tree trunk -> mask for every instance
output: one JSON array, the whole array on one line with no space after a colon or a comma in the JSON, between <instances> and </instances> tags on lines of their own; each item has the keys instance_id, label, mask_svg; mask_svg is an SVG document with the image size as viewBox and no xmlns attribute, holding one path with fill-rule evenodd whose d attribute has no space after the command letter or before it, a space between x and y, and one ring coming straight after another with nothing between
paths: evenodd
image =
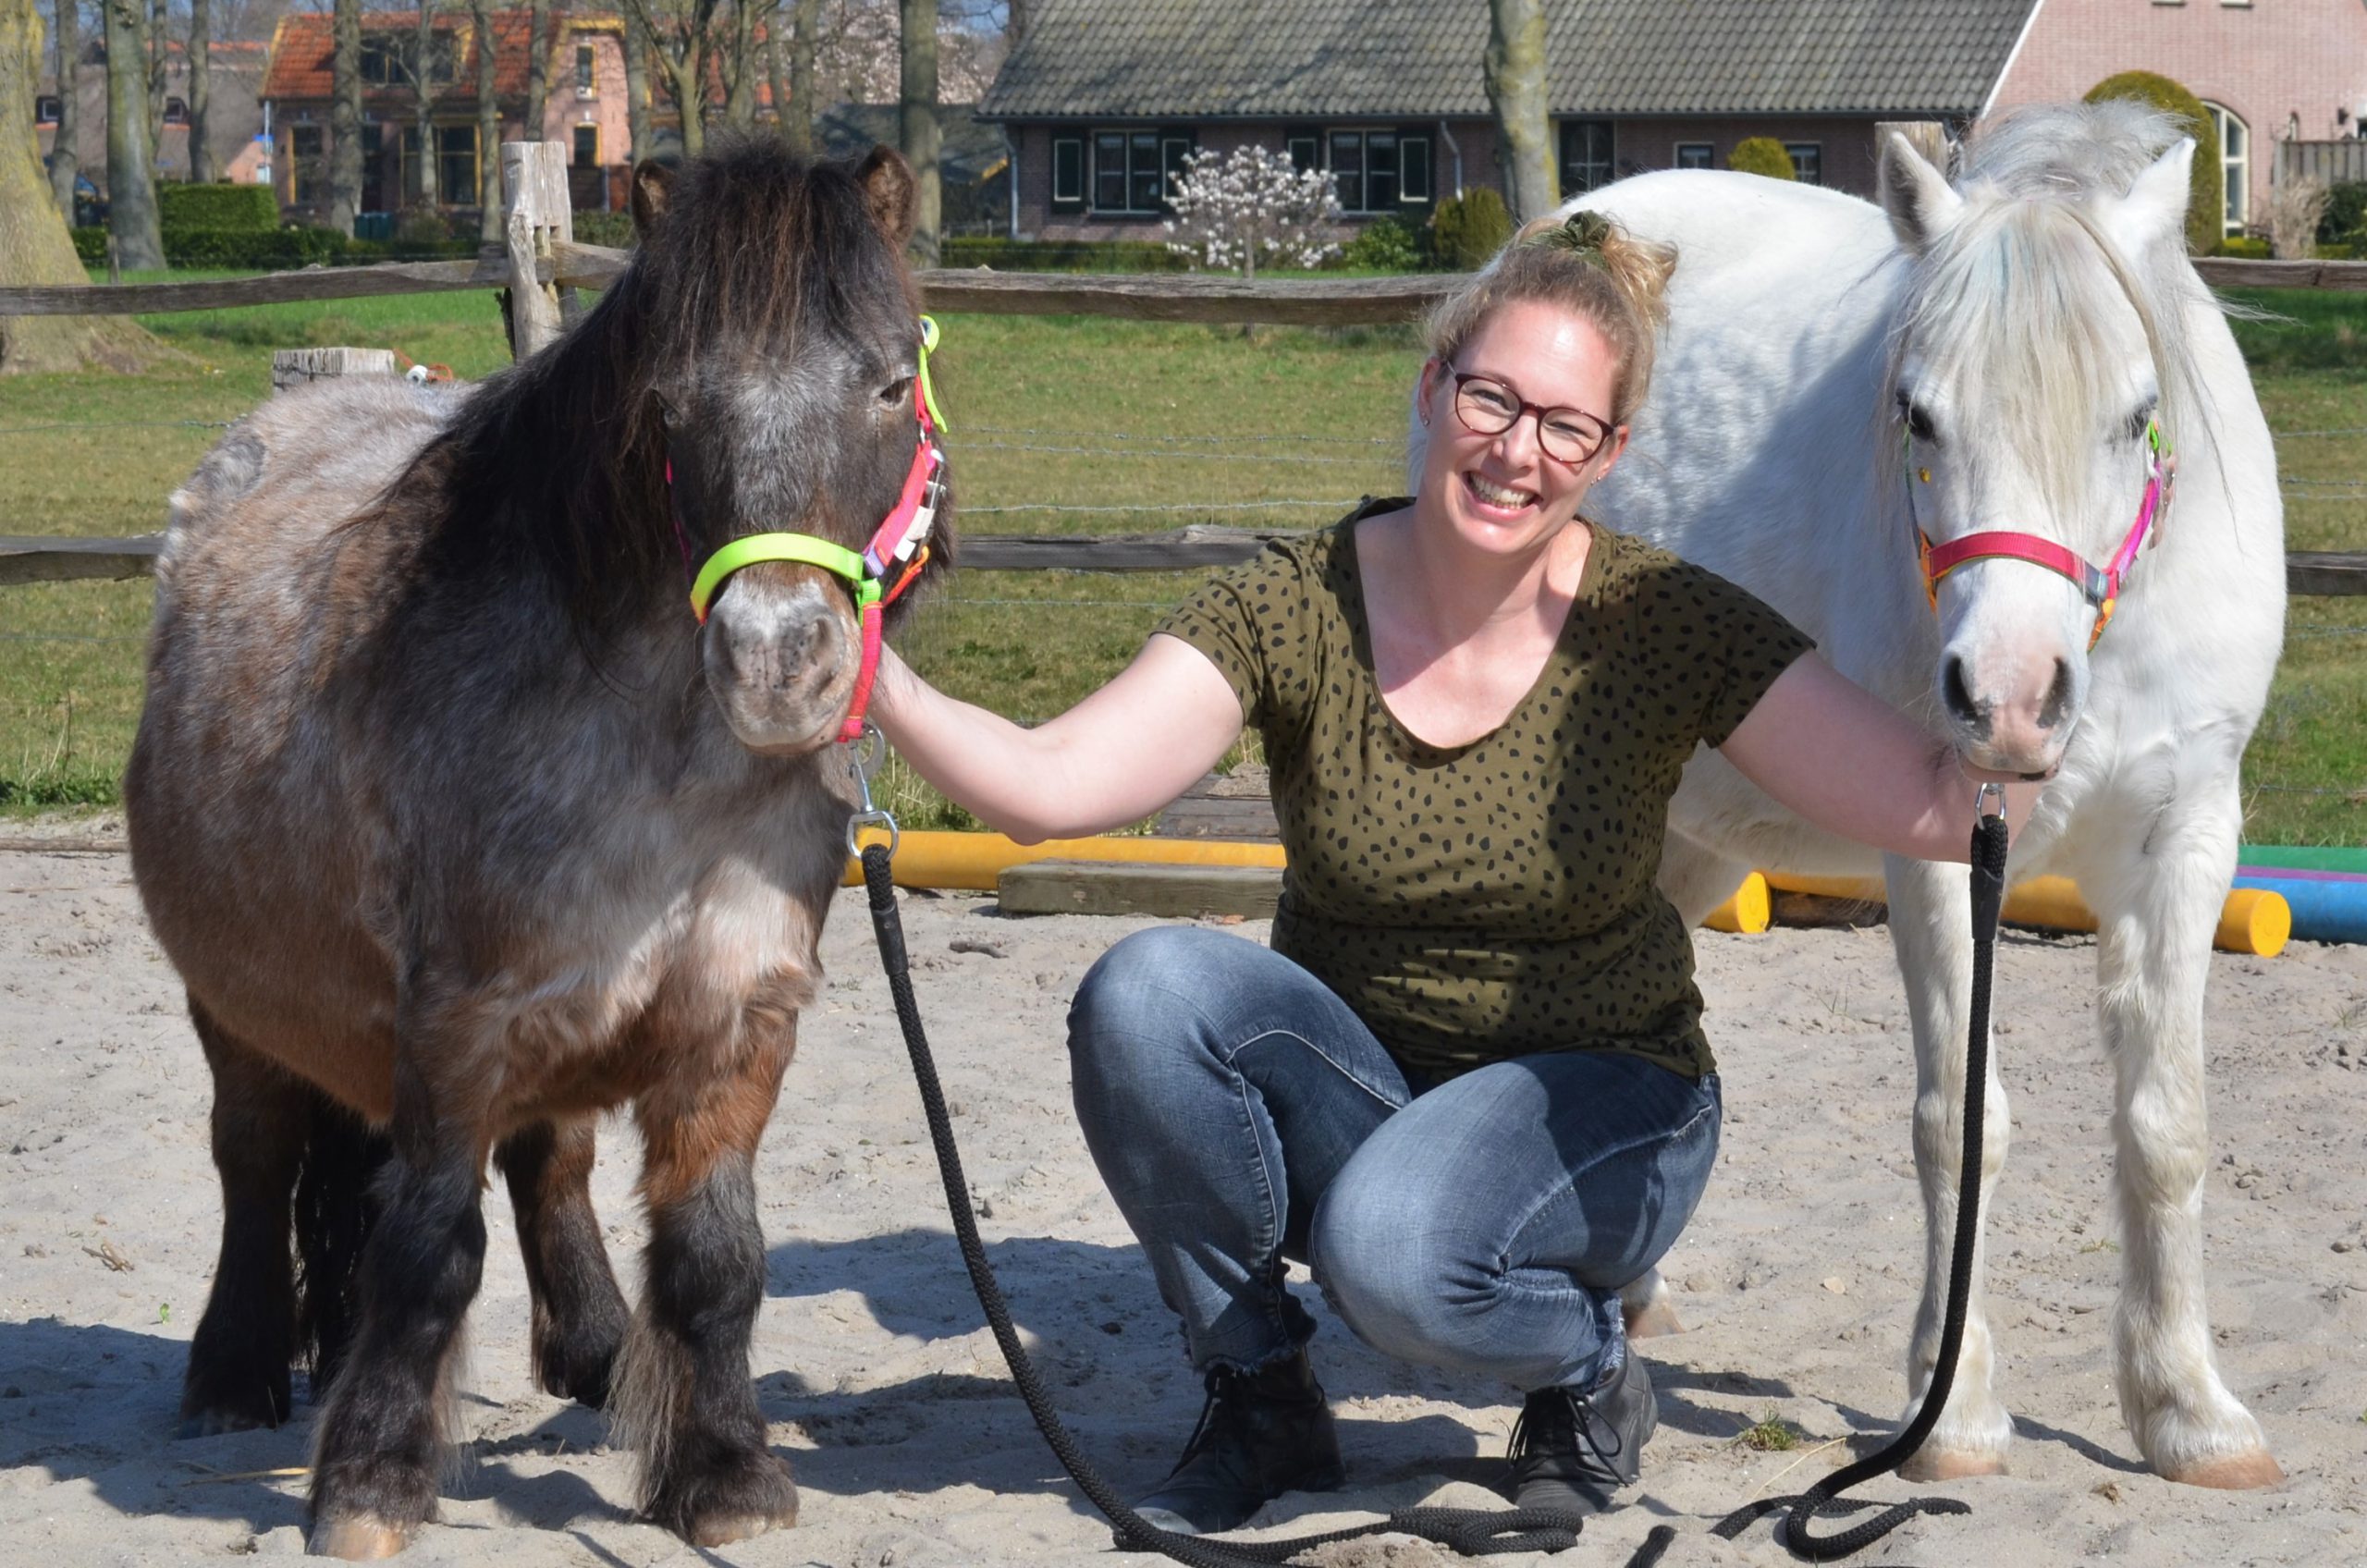
<instances>
[{"instance_id":1,"label":"tree trunk","mask_svg":"<svg viewBox=\"0 0 2367 1568\"><path fill-rule=\"evenodd\" d=\"M1546 72L1546 26L1542 0L1490 0L1490 35L1484 60L1486 92L1496 115L1500 165L1507 175L1507 197L1517 223L1550 213L1559 204L1550 140L1550 110Z\"/></svg>"},{"instance_id":2,"label":"tree trunk","mask_svg":"<svg viewBox=\"0 0 2367 1568\"><path fill-rule=\"evenodd\" d=\"M669 51L660 57L679 110L684 156L695 158L704 153L703 85L699 68L704 51L693 51L681 59L673 58Z\"/></svg>"},{"instance_id":3,"label":"tree trunk","mask_svg":"<svg viewBox=\"0 0 2367 1568\"><path fill-rule=\"evenodd\" d=\"M152 0L142 36L148 61L148 92L150 144L161 165L169 40L169 13L167 0Z\"/></svg>"},{"instance_id":4,"label":"tree trunk","mask_svg":"<svg viewBox=\"0 0 2367 1568\"><path fill-rule=\"evenodd\" d=\"M1031 18L1032 0L1006 0L1006 59L1010 51L1015 50L1026 36Z\"/></svg>"},{"instance_id":5,"label":"tree trunk","mask_svg":"<svg viewBox=\"0 0 2367 1568\"><path fill-rule=\"evenodd\" d=\"M141 38L145 16L144 0L102 0L107 49L107 175L109 207L108 227L116 239L122 267L153 270L165 267L158 214L153 147L148 133L146 58Z\"/></svg>"},{"instance_id":6,"label":"tree trunk","mask_svg":"<svg viewBox=\"0 0 2367 1568\"><path fill-rule=\"evenodd\" d=\"M188 51L190 178L193 183L213 183L221 178L210 143L210 96L211 0L191 0Z\"/></svg>"},{"instance_id":7,"label":"tree trunk","mask_svg":"<svg viewBox=\"0 0 2367 1568\"><path fill-rule=\"evenodd\" d=\"M625 7L625 27L623 48L627 89L630 148L627 162L633 165L651 154L651 133L650 39L636 7L629 4Z\"/></svg>"},{"instance_id":8,"label":"tree trunk","mask_svg":"<svg viewBox=\"0 0 2367 1568\"><path fill-rule=\"evenodd\" d=\"M781 129L792 151L807 156L817 154L816 85L816 60L821 0L791 0L788 9L791 23L788 54L786 103L782 104L779 80L776 78L776 104L781 108Z\"/></svg>"},{"instance_id":9,"label":"tree trunk","mask_svg":"<svg viewBox=\"0 0 2367 1568\"><path fill-rule=\"evenodd\" d=\"M501 244L506 233L500 188L499 165L500 130L497 75L497 54L489 0L471 0L472 30L476 43L474 88L477 103L480 239L483 244Z\"/></svg>"},{"instance_id":10,"label":"tree trunk","mask_svg":"<svg viewBox=\"0 0 2367 1568\"><path fill-rule=\"evenodd\" d=\"M935 268L940 256L941 185L938 164L940 137L937 110L938 84L938 0L900 0L901 39L900 132L902 153L912 165L918 183L911 249L916 265Z\"/></svg>"},{"instance_id":11,"label":"tree trunk","mask_svg":"<svg viewBox=\"0 0 2367 1568\"><path fill-rule=\"evenodd\" d=\"M757 92L757 69L755 25L760 0L732 0L732 26L726 62L728 79L724 117L729 125L745 129L754 124Z\"/></svg>"},{"instance_id":12,"label":"tree trunk","mask_svg":"<svg viewBox=\"0 0 2367 1568\"><path fill-rule=\"evenodd\" d=\"M431 213L440 205L440 162L434 116L437 96L435 80L435 8L430 0L420 0L414 37L414 57L409 66L415 94L415 123L419 152L419 202Z\"/></svg>"},{"instance_id":13,"label":"tree trunk","mask_svg":"<svg viewBox=\"0 0 2367 1568\"><path fill-rule=\"evenodd\" d=\"M33 0L0 0L0 286L80 285L89 283L41 167L33 115L43 29ZM153 357L155 345L147 333L125 317L0 317L0 374L70 371L96 366L137 370ZM71 73L59 91L71 92Z\"/></svg>"},{"instance_id":14,"label":"tree trunk","mask_svg":"<svg viewBox=\"0 0 2367 1568\"><path fill-rule=\"evenodd\" d=\"M551 0L533 0L530 9L529 55L523 141L539 141L544 140L548 89L549 57L551 43Z\"/></svg>"},{"instance_id":15,"label":"tree trunk","mask_svg":"<svg viewBox=\"0 0 2367 1568\"><path fill-rule=\"evenodd\" d=\"M362 96L359 66L362 30L360 0L334 0L333 20L332 95L330 106L329 202L326 225L350 237L360 204L362 180Z\"/></svg>"},{"instance_id":16,"label":"tree trunk","mask_svg":"<svg viewBox=\"0 0 2367 1568\"><path fill-rule=\"evenodd\" d=\"M75 223L75 188L79 174L79 66L82 50L79 0L55 0L58 67L57 76L60 110L54 141L49 176L55 201L69 227Z\"/></svg>"}]
</instances>

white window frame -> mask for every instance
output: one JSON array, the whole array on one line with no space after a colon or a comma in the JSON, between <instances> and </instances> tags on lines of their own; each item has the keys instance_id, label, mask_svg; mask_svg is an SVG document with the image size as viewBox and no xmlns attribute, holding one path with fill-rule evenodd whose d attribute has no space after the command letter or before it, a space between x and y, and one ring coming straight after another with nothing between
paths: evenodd
<instances>
[{"instance_id":1,"label":"white window frame","mask_svg":"<svg viewBox=\"0 0 2367 1568\"><path fill-rule=\"evenodd\" d=\"M1086 163L1084 178L1086 210L1097 216L1149 218L1170 212L1171 150L1179 146L1187 153L1196 144L1195 139L1156 126L1097 126L1085 133ZM1101 200L1103 141L1110 137L1122 138L1124 150L1123 204L1107 205ZM1151 189L1155 193L1147 206L1138 200L1146 172L1156 175ZM1152 161L1148 170L1137 166L1136 155L1147 152Z\"/></svg>"},{"instance_id":2,"label":"white window frame","mask_svg":"<svg viewBox=\"0 0 2367 1568\"><path fill-rule=\"evenodd\" d=\"M2202 104L2211 117L2219 139L2224 187L2223 234L2228 236L2242 235L2249 224L2249 158L2251 135L2249 126L2231 108L2205 100ZM2228 133L2231 126L2238 134L2232 140ZM2236 151L2230 152L2231 139L2236 144Z\"/></svg>"},{"instance_id":3,"label":"white window frame","mask_svg":"<svg viewBox=\"0 0 2367 1568\"><path fill-rule=\"evenodd\" d=\"M1556 173L1564 199L1606 186L1618 178L1618 129L1616 121L1591 116L1565 117L1556 125L1554 146ZM1576 166L1567 154L1571 131L1581 127L1600 126L1607 134L1600 164L1591 157ZM1573 166L1590 168L1600 166L1601 178L1589 181L1572 178Z\"/></svg>"},{"instance_id":4,"label":"white window frame","mask_svg":"<svg viewBox=\"0 0 2367 1568\"><path fill-rule=\"evenodd\" d=\"M1784 151L1793 163L1796 182L1818 186L1822 186L1821 141L1789 141L1784 143ZM1816 174L1815 179L1809 179L1801 172L1803 152L1813 161Z\"/></svg>"},{"instance_id":5,"label":"white window frame","mask_svg":"<svg viewBox=\"0 0 2367 1568\"><path fill-rule=\"evenodd\" d=\"M1672 168L1715 169L1715 143L1709 141L1680 141L1674 145ZM1698 163L1687 164L1686 157L1688 153L1698 153L1699 159Z\"/></svg>"},{"instance_id":6,"label":"white window frame","mask_svg":"<svg viewBox=\"0 0 2367 1568\"><path fill-rule=\"evenodd\" d=\"M1050 202L1056 206L1082 208L1086 202L1086 138L1081 135L1059 135L1051 138L1049 161ZM1073 166L1071 172L1074 184L1064 191L1061 186L1061 153L1064 146L1074 150Z\"/></svg>"},{"instance_id":7,"label":"white window frame","mask_svg":"<svg viewBox=\"0 0 2367 1568\"><path fill-rule=\"evenodd\" d=\"M35 124L40 125L55 124L62 116L62 97L57 94L35 94ZM43 114L44 105L49 109L49 113Z\"/></svg>"}]
</instances>

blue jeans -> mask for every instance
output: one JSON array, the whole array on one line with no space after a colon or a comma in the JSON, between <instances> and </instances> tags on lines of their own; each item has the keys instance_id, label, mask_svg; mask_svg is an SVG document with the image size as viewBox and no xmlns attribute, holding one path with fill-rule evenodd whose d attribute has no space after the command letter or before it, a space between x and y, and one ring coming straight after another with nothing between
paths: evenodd
<instances>
[{"instance_id":1,"label":"blue jeans","mask_svg":"<svg viewBox=\"0 0 2367 1568\"><path fill-rule=\"evenodd\" d=\"M1333 992L1293 962L1246 939L1202 928L1161 926L1122 939L1088 973L1069 1015L1074 1098L1088 1145L1111 1193L1147 1253L1165 1302L1180 1315L1195 1367L1252 1369L1290 1354L1314 1332L1313 1319L1282 1285L1286 1258L1306 1262L1340 1319L1374 1349L1405 1361L1497 1378L1522 1390L1592 1385L1625 1355L1618 1288L1641 1276L1673 1243L1702 1194L1717 1149L1721 1093L1714 1074L1697 1083L1638 1058L1588 1051L1541 1054L1491 1064L1432 1085L1410 1083L1374 1035Z\"/></svg>"}]
</instances>

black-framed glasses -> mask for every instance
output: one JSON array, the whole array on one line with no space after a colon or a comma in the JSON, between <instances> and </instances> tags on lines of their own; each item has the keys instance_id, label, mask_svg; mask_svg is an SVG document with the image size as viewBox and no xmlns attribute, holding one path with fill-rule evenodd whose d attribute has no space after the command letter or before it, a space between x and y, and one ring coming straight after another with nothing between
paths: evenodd
<instances>
[{"instance_id":1,"label":"black-framed glasses","mask_svg":"<svg viewBox=\"0 0 2367 1568\"><path fill-rule=\"evenodd\" d=\"M1611 434L1611 425L1598 417L1573 407L1542 407L1521 399L1507 384L1495 378L1473 373L1451 372L1457 416L1473 435L1490 437L1503 434L1525 415L1536 415L1539 447L1545 455L1571 468L1582 465L1597 454Z\"/></svg>"}]
</instances>

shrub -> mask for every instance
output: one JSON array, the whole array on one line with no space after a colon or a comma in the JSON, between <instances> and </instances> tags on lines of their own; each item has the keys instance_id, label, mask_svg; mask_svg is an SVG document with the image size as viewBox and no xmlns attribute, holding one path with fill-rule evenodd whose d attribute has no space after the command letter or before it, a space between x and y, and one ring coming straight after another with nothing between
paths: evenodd
<instances>
[{"instance_id":1,"label":"shrub","mask_svg":"<svg viewBox=\"0 0 2367 1568\"><path fill-rule=\"evenodd\" d=\"M1491 187L1480 186L1438 202L1430 223L1431 252L1441 265L1457 270L1473 270L1485 264L1514 235L1514 224L1502 195Z\"/></svg>"},{"instance_id":2,"label":"shrub","mask_svg":"<svg viewBox=\"0 0 2367 1568\"><path fill-rule=\"evenodd\" d=\"M1208 267L1238 268L1245 278L1254 276L1260 263L1310 269L1337 253L1338 247L1324 236L1339 222L1341 212L1331 176L1321 169L1298 169L1287 154L1254 145L1221 153L1208 148L1189 153L1172 188L1173 218L1165 224L1171 249Z\"/></svg>"},{"instance_id":3,"label":"shrub","mask_svg":"<svg viewBox=\"0 0 2367 1568\"><path fill-rule=\"evenodd\" d=\"M940 265L949 268L987 266L1000 271L1178 272L1188 269L1188 258L1173 253L1162 243L1136 241L1018 241L995 238L950 238L941 242Z\"/></svg>"},{"instance_id":4,"label":"shrub","mask_svg":"<svg viewBox=\"0 0 2367 1568\"><path fill-rule=\"evenodd\" d=\"M1343 264L1354 267L1404 272L1420 270L1425 264L1420 235L1392 216L1383 216L1368 224L1344 246L1341 259Z\"/></svg>"},{"instance_id":5,"label":"shrub","mask_svg":"<svg viewBox=\"0 0 2367 1568\"><path fill-rule=\"evenodd\" d=\"M1737 142L1728 158L1728 167L1733 170L1788 181L1797 178L1791 158L1781 141L1769 137L1750 137Z\"/></svg>"},{"instance_id":6,"label":"shrub","mask_svg":"<svg viewBox=\"0 0 2367 1568\"><path fill-rule=\"evenodd\" d=\"M398 214L388 238L395 246L407 251L444 246L455 238L451 223L435 207L422 203L408 206Z\"/></svg>"},{"instance_id":7,"label":"shrub","mask_svg":"<svg viewBox=\"0 0 2367 1568\"><path fill-rule=\"evenodd\" d=\"M2272 256L2271 242L2265 238L2238 236L2225 238L2217 240L2211 253L2221 256L2240 259L2267 260Z\"/></svg>"},{"instance_id":8,"label":"shrub","mask_svg":"<svg viewBox=\"0 0 2367 1568\"><path fill-rule=\"evenodd\" d=\"M2132 70L2108 77L2088 92L2084 101L2130 100L2150 105L2172 116L2180 131L2196 141L2186 227L2189 253L2200 255L2213 254L2223 236L2225 224L2224 173L2218 139L2214 122L2199 98L2177 81L2152 72Z\"/></svg>"},{"instance_id":9,"label":"shrub","mask_svg":"<svg viewBox=\"0 0 2367 1568\"><path fill-rule=\"evenodd\" d=\"M235 269L285 270L341 261L350 242L339 230L323 227L289 227L263 232L200 228L166 229L163 235L166 263L174 267Z\"/></svg>"},{"instance_id":10,"label":"shrub","mask_svg":"<svg viewBox=\"0 0 2367 1568\"><path fill-rule=\"evenodd\" d=\"M2367 183L2341 182L2330 186L2327 207L2321 220L2317 239L2322 245L2343 245L2355 247L2361 239L2367 239L2361 230L2367 230Z\"/></svg>"},{"instance_id":11,"label":"shrub","mask_svg":"<svg viewBox=\"0 0 2367 1568\"><path fill-rule=\"evenodd\" d=\"M104 226L74 227L70 232L79 259L86 265L104 264L106 256L107 230Z\"/></svg>"},{"instance_id":12,"label":"shrub","mask_svg":"<svg viewBox=\"0 0 2367 1568\"><path fill-rule=\"evenodd\" d=\"M279 212L274 190L266 185L161 183L157 188L160 227L166 230L179 228L269 232L280 227Z\"/></svg>"},{"instance_id":13,"label":"shrub","mask_svg":"<svg viewBox=\"0 0 2367 1568\"><path fill-rule=\"evenodd\" d=\"M572 214L572 229L577 242L611 248L631 248L636 241L630 213L623 212L583 211Z\"/></svg>"}]
</instances>

